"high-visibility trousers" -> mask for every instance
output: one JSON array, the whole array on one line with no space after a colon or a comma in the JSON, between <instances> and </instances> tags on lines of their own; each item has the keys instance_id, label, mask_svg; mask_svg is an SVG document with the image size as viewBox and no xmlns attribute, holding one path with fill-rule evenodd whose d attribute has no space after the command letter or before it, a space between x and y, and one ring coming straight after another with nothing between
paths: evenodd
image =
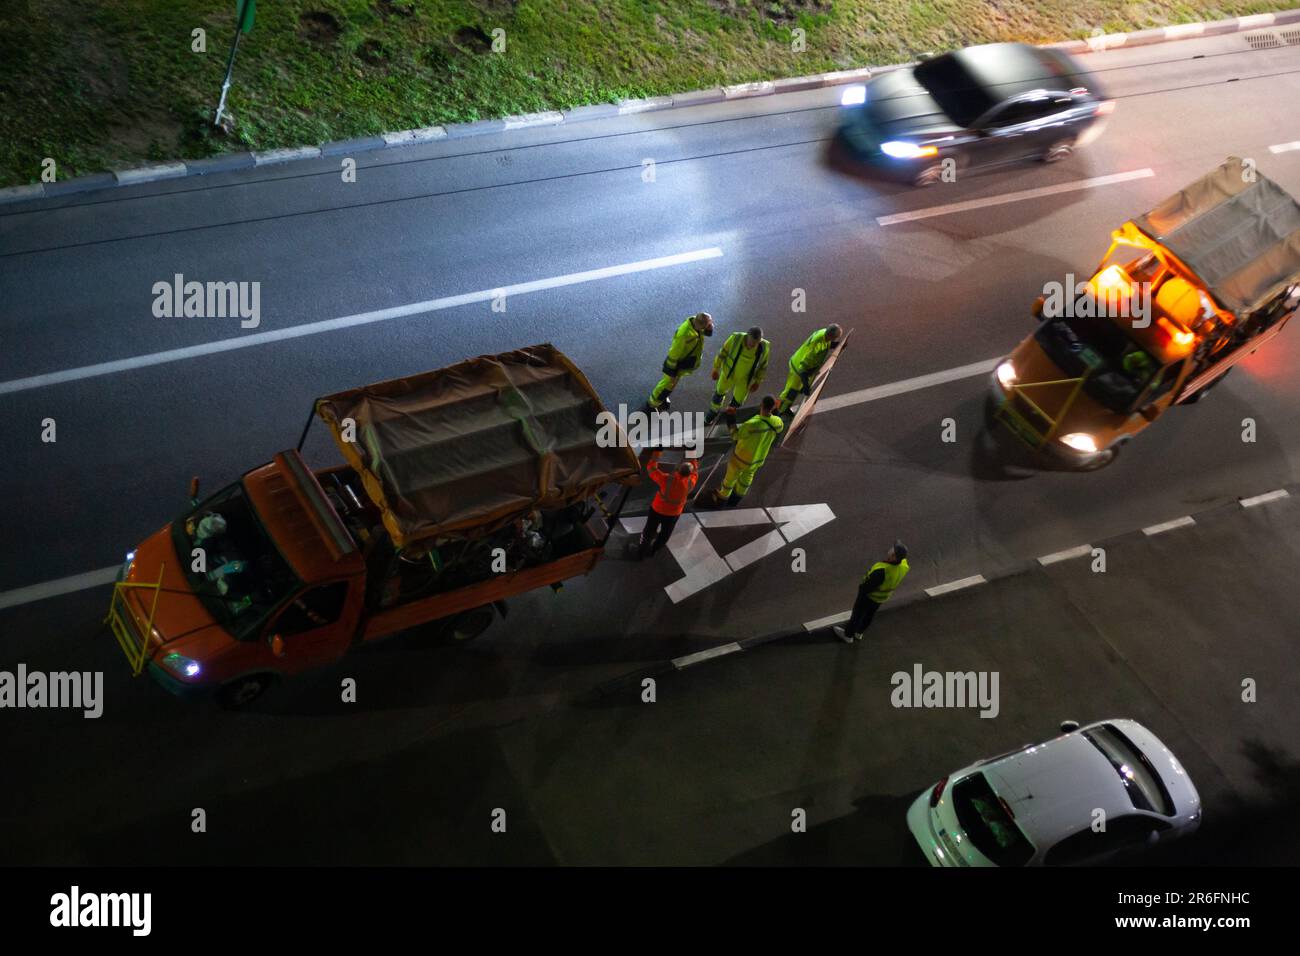
<instances>
[{"instance_id":1,"label":"high-visibility trousers","mask_svg":"<svg viewBox=\"0 0 1300 956\"><path fill-rule=\"evenodd\" d=\"M800 375L792 365L789 370L785 385L779 398L781 403L786 407L792 406L805 387L805 376ZM816 374L815 370L806 376L809 386Z\"/></svg>"},{"instance_id":2,"label":"high-visibility trousers","mask_svg":"<svg viewBox=\"0 0 1300 956\"><path fill-rule=\"evenodd\" d=\"M665 398L669 396L680 380L692 370L682 370L673 375L664 374L652 390L649 400L649 405L653 408L661 407Z\"/></svg>"},{"instance_id":3,"label":"high-visibility trousers","mask_svg":"<svg viewBox=\"0 0 1300 956\"><path fill-rule=\"evenodd\" d=\"M729 394L731 395L731 407L740 407L750 393L748 383L741 381L733 381L723 376L718 382L710 404L710 410L715 414L721 409Z\"/></svg>"},{"instance_id":4,"label":"high-visibility trousers","mask_svg":"<svg viewBox=\"0 0 1300 956\"><path fill-rule=\"evenodd\" d=\"M762 463L752 464L742 459L733 453L729 461L723 481L719 489L719 498L729 498L733 492L739 497L743 497L747 492L754 478Z\"/></svg>"}]
</instances>

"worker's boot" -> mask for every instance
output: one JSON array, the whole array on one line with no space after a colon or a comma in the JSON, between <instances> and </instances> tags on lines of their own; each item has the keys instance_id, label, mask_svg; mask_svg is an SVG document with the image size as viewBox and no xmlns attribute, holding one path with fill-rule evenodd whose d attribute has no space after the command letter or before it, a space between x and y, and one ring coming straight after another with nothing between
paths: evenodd
<instances>
[{"instance_id":1,"label":"worker's boot","mask_svg":"<svg viewBox=\"0 0 1300 956\"><path fill-rule=\"evenodd\" d=\"M734 491L727 500L726 503L728 507L736 507L741 500L741 496Z\"/></svg>"}]
</instances>

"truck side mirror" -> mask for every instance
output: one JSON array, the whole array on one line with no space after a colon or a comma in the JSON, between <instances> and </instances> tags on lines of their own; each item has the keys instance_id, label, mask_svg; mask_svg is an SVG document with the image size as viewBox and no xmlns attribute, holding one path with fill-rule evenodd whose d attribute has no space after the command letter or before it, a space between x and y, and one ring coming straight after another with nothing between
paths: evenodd
<instances>
[{"instance_id":1,"label":"truck side mirror","mask_svg":"<svg viewBox=\"0 0 1300 956\"><path fill-rule=\"evenodd\" d=\"M282 637L278 634L273 634L268 639L268 643L273 654L277 657L285 657L284 643Z\"/></svg>"},{"instance_id":2,"label":"truck side mirror","mask_svg":"<svg viewBox=\"0 0 1300 956\"><path fill-rule=\"evenodd\" d=\"M195 475L190 480L188 492L192 504L197 504L199 491L200 481L199 476Z\"/></svg>"},{"instance_id":3,"label":"truck side mirror","mask_svg":"<svg viewBox=\"0 0 1300 956\"><path fill-rule=\"evenodd\" d=\"M1139 414L1148 422L1154 421L1160 415L1162 410L1154 404L1150 404L1140 409Z\"/></svg>"},{"instance_id":4,"label":"truck side mirror","mask_svg":"<svg viewBox=\"0 0 1300 956\"><path fill-rule=\"evenodd\" d=\"M1060 725L1060 729L1062 733L1071 733L1079 729L1080 723L1074 720L1065 720Z\"/></svg>"},{"instance_id":5,"label":"truck side mirror","mask_svg":"<svg viewBox=\"0 0 1300 956\"><path fill-rule=\"evenodd\" d=\"M1034 300L1031 310L1034 317L1041 322L1044 318L1043 313L1045 301L1045 295L1041 294Z\"/></svg>"}]
</instances>

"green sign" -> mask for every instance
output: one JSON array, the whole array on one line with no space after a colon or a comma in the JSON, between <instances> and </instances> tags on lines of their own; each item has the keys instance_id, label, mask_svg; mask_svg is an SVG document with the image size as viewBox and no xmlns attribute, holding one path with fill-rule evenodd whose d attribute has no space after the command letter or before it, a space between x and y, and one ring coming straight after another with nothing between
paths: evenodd
<instances>
[{"instance_id":1,"label":"green sign","mask_svg":"<svg viewBox=\"0 0 1300 956\"><path fill-rule=\"evenodd\" d=\"M237 0L237 16L238 30L243 33L249 33L253 27L256 8L256 0Z\"/></svg>"}]
</instances>

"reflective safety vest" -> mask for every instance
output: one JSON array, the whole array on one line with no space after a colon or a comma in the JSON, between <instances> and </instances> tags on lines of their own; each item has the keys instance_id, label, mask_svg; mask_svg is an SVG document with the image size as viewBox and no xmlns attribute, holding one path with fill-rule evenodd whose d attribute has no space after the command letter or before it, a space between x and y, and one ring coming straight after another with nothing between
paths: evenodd
<instances>
[{"instance_id":1,"label":"reflective safety vest","mask_svg":"<svg viewBox=\"0 0 1300 956\"><path fill-rule=\"evenodd\" d=\"M691 461L692 473L688 476L677 475L675 465L671 471L665 471L657 464L647 470L649 476L660 489L653 500L651 506L654 511L665 516L676 516L681 515L686 504L691 490L698 480L698 465Z\"/></svg>"},{"instance_id":2,"label":"reflective safety vest","mask_svg":"<svg viewBox=\"0 0 1300 956\"><path fill-rule=\"evenodd\" d=\"M910 569L908 561L904 558L897 564L882 562L875 563L864 576L862 584L877 570L883 570L884 574L883 579L877 590L870 592L868 596L877 603L883 603L888 600Z\"/></svg>"},{"instance_id":3,"label":"reflective safety vest","mask_svg":"<svg viewBox=\"0 0 1300 956\"><path fill-rule=\"evenodd\" d=\"M734 385L742 384L747 387L752 384L761 383L766 373L771 343L766 339L761 339L754 356L754 360L743 383L734 381L733 375L744 353L747 333L737 332L730 335L725 341L714 362L714 371L718 371L722 380L730 381Z\"/></svg>"},{"instance_id":4,"label":"reflective safety vest","mask_svg":"<svg viewBox=\"0 0 1300 956\"><path fill-rule=\"evenodd\" d=\"M663 370L665 374L673 375L681 371L689 371L698 367L703 353L705 336L693 327L691 318L689 316L676 330L665 361Z\"/></svg>"},{"instance_id":5,"label":"reflective safety vest","mask_svg":"<svg viewBox=\"0 0 1300 956\"><path fill-rule=\"evenodd\" d=\"M823 328L810 335L794 354L790 361L790 367L799 374L804 376L820 368L833 348L826 335L827 330Z\"/></svg>"},{"instance_id":6,"label":"reflective safety vest","mask_svg":"<svg viewBox=\"0 0 1300 956\"><path fill-rule=\"evenodd\" d=\"M763 464L776 438L784 430L784 421L777 415L764 416L759 413L737 427L734 437L734 455L747 466L757 466Z\"/></svg>"}]
</instances>

